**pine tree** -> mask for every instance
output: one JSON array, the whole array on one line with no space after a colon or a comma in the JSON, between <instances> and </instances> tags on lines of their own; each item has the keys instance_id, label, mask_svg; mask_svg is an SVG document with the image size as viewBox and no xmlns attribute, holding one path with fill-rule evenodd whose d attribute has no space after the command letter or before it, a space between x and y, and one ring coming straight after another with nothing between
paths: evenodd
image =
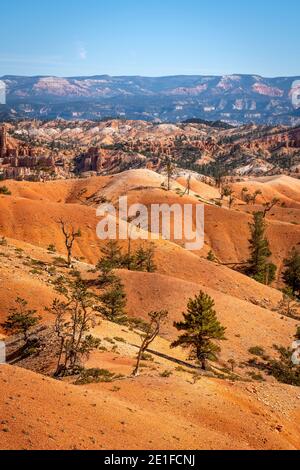
<instances>
[{"instance_id":1,"label":"pine tree","mask_svg":"<svg viewBox=\"0 0 300 470\"><path fill-rule=\"evenodd\" d=\"M191 357L198 360L203 370L207 370L207 360L216 359L217 355L220 351L220 347L211 340L225 340L225 329L217 319L217 315L214 309L214 303L213 299L201 291L199 295L194 298L189 300L187 307L187 312L183 313L184 321L174 323L175 329L186 332L178 338L171 346L173 348L180 346L191 349Z\"/></svg>"},{"instance_id":2,"label":"pine tree","mask_svg":"<svg viewBox=\"0 0 300 470\"><path fill-rule=\"evenodd\" d=\"M30 330L38 324L40 320L40 317L36 316L37 312L36 310L27 309L28 303L25 299L17 298L15 302L16 302L16 306L10 310L10 314L7 320L1 325L7 333L18 334L23 334L24 342L28 343L29 338Z\"/></svg>"},{"instance_id":3,"label":"pine tree","mask_svg":"<svg viewBox=\"0 0 300 470\"><path fill-rule=\"evenodd\" d=\"M268 260L272 253L271 253L268 240L265 236L266 226L263 213L261 212L254 212L254 220L253 224L249 224L251 232L251 239L249 240L250 246L250 254L248 274L260 283L268 285L274 281L277 269L275 265L271 263L268 263Z\"/></svg>"},{"instance_id":4,"label":"pine tree","mask_svg":"<svg viewBox=\"0 0 300 470\"><path fill-rule=\"evenodd\" d=\"M141 247L137 250L134 256L133 267L134 270L144 272L148 272L152 273L156 271L156 266L154 260L154 248L155 247L151 246L149 248L145 248Z\"/></svg>"},{"instance_id":5,"label":"pine tree","mask_svg":"<svg viewBox=\"0 0 300 470\"><path fill-rule=\"evenodd\" d=\"M147 258L147 254L145 249L142 247L140 247L136 252L134 258L134 270L143 272L145 270L145 266Z\"/></svg>"},{"instance_id":6,"label":"pine tree","mask_svg":"<svg viewBox=\"0 0 300 470\"><path fill-rule=\"evenodd\" d=\"M102 248L102 252L104 256L99 260L96 266L100 273L98 280L98 287L103 288L118 281L118 277L114 274L114 270L120 268L126 267L127 263L127 259L123 255L120 247L117 241L113 240L110 240L107 245Z\"/></svg>"},{"instance_id":7,"label":"pine tree","mask_svg":"<svg viewBox=\"0 0 300 470\"><path fill-rule=\"evenodd\" d=\"M118 278L115 274L113 270L111 270L109 266L102 266L99 277L98 278L98 284L100 288L104 288L107 286L112 284L116 282Z\"/></svg>"},{"instance_id":8,"label":"pine tree","mask_svg":"<svg viewBox=\"0 0 300 470\"><path fill-rule=\"evenodd\" d=\"M111 321L117 322L121 322L126 315L125 311L126 303L126 294L124 290L124 286L119 279L113 283L111 287L103 293L100 296L101 305L98 310L101 315Z\"/></svg>"},{"instance_id":9,"label":"pine tree","mask_svg":"<svg viewBox=\"0 0 300 470\"><path fill-rule=\"evenodd\" d=\"M154 260L155 252L154 245L152 244L146 251L146 258L145 267L145 271L149 273L153 273L156 272L157 268L157 267Z\"/></svg>"},{"instance_id":10,"label":"pine tree","mask_svg":"<svg viewBox=\"0 0 300 470\"><path fill-rule=\"evenodd\" d=\"M291 288L293 295L300 296L300 252L294 247L288 258L284 262L285 270L283 274L283 278L286 284Z\"/></svg>"},{"instance_id":11,"label":"pine tree","mask_svg":"<svg viewBox=\"0 0 300 470\"><path fill-rule=\"evenodd\" d=\"M96 267L99 271L99 275L97 285L98 283L99 288L104 288L109 285L117 281L117 279L118 279L113 270L111 267L111 264L109 260L104 259L99 261Z\"/></svg>"},{"instance_id":12,"label":"pine tree","mask_svg":"<svg viewBox=\"0 0 300 470\"><path fill-rule=\"evenodd\" d=\"M124 263L123 261L123 257L121 249L118 243L118 241L114 240L110 240L107 245L102 248L103 258L99 261L98 265L100 268L102 264L111 269L115 269L122 268Z\"/></svg>"}]
</instances>

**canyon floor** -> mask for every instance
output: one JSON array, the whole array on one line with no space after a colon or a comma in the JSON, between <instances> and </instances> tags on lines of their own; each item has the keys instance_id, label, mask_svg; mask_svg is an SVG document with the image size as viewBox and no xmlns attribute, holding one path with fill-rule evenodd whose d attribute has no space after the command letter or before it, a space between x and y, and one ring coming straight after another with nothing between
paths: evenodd
<instances>
[{"instance_id":1,"label":"canyon floor","mask_svg":"<svg viewBox=\"0 0 300 470\"><path fill-rule=\"evenodd\" d=\"M5 321L18 296L23 298L41 315L43 327L51 328L53 317L45 310L57 295L54 289L55 276L66 275L67 269L59 265L52 269L56 259L66 254L59 221L63 219L82 231L74 246L74 267L86 281L95 279L94 269L105 243L97 238L96 229L98 221L96 210L103 198L115 204L120 196L128 195L128 203L194 205L203 200L205 208L205 242L202 250L192 252L185 250L184 241L158 239L154 242L157 271L153 273L118 270L126 291L128 316L147 320L149 311L167 309L169 317L159 336L151 346L150 359L143 361L141 375L135 379L131 375L141 338L137 330L102 320L92 333L100 339L105 350L92 353L85 367L107 369L118 376L113 382L83 385L74 385L71 380L55 380L49 376L45 358L0 366L0 449L284 449L295 450L300 448L300 390L296 387L280 384L265 374L262 381L253 379L255 371L248 364L251 347L263 347L266 353L274 355L274 345L290 347L299 321L282 316L277 310L281 298L283 262L292 248L300 245L300 180L283 175L261 178L252 178L231 184L236 196L234 205L229 209L226 197L221 207L212 202L221 197L218 189L192 177L189 194L185 194L185 176L172 181L170 192L163 187L164 176L149 170L131 170L117 175L45 182L4 181L11 195L0 195L0 234L5 240L0 247L0 322ZM169 348L178 333L172 324L181 318L189 298L197 294L202 289L214 299L219 320L226 328L226 336L218 362L213 364L211 374L201 374L183 350ZM272 287L265 286L234 270L230 266L248 260L249 228L253 212L276 197L280 202L267 214L267 233L272 253L272 260L278 267L277 277ZM246 185L250 193L261 190L254 205L245 204L240 193ZM228 362L232 358L237 364L234 376L228 370ZM217 261L208 261L207 256L212 250ZM56 245L56 254L49 251L49 245ZM126 250L128 242L120 241L120 245ZM133 249L142 243L134 240ZM0 331L2 339L10 340Z\"/></svg>"}]
</instances>

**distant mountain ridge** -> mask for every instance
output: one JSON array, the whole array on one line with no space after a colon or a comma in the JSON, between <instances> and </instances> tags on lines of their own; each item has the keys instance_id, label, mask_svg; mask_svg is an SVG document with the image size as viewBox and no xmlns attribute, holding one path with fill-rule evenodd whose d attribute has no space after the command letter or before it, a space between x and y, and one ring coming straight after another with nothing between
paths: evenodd
<instances>
[{"instance_id":1,"label":"distant mountain ridge","mask_svg":"<svg viewBox=\"0 0 300 470\"><path fill-rule=\"evenodd\" d=\"M249 123L276 125L277 124L296 125L300 123L300 108L293 104L294 93L300 93L300 87L293 87L300 77L289 77L267 78L255 75L195 76L143 77L138 76L128 77L113 77L106 75L86 77L71 77L67 78L46 76L27 77L6 75L0 78L7 86L7 106L0 106L0 119L30 118L49 119L62 118L71 120L82 119L102 119L108 117L167 122L178 122L193 119L200 119L212 121L222 121L235 125Z\"/></svg>"}]
</instances>

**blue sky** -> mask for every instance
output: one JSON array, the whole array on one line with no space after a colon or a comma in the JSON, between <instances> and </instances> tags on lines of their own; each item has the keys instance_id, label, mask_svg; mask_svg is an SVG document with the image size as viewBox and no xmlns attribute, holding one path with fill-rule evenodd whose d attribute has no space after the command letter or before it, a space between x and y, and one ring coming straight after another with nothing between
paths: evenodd
<instances>
[{"instance_id":1,"label":"blue sky","mask_svg":"<svg viewBox=\"0 0 300 470\"><path fill-rule=\"evenodd\" d=\"M184 74L212 74L253 73L268 76L300 75L299 55L300 45L299 23L300 13L300 0L216 0L208 2L201 0L26 0L9 0L0 4L0 74L76 76L101 74L158 76Z\"/></svg>"}]
</instances>

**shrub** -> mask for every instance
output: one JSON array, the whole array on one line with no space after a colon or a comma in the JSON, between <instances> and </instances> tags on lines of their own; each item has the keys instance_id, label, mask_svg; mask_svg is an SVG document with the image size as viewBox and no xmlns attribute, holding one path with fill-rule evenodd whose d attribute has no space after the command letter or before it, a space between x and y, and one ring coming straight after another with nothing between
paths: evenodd
<instances>
[{"instance_id":1,"label":"shrub","mask_svg":"<svg viewBox=\"0 0 300 470\"><path fill-rule=\"evenodd\" d=\"M5 237L2 237L0 240L0 246L7 246L8 245L7 241Z\"/></svg>"},{"instance_id":2,"label":"shrub","mask_svg":"<svg viewBox=\"0 0 300 470\"><path fill-rule=\"evenodd\" d=\"M274 349L278 352L280 356L279 360L275 359L270 360L266 365L266 369L267 373L275 378L278 382L290 385L296 386L300 386L300 367L293 364L291 359L292 355L291 350L282 347L274 346Z\"/></svg>"},{"instance_id":3,"label":"shrub","mask_svg":"<svg viewBox=\"0 0 300 470\"><path fill-rule=\"evenodd\" d=\"M279 355L279 358L275 358L263 357L261 362L256 359L251 359L248 363L250 366L264 372L270 376L274 377L278 382L290 385L296 386L300 386L300 366L293 363L292 358L292 350L283 347L275 346L273 347Z\"/></svg>"},{"instance_id":4,"label":"shrub","mask_svg":"<svg viewBox=\"0 0 300 470\"><path fill-rule=\"evenodd\" d=\"M0 189L0 195L6 195L8 196L12 194L10 190L5 186L1 186Z\"/></svg>"},{"instance_id":5,"label":"shrub","mask_svg":"<svg viewBox=\"0 0 300 470\"><path fill-rule=\"evenodd\" d=\"M68 266L67 265L67 264L66 260L62 257L55 257L53 262L55 266L64 267Z\"/></svg>"},{"instance_id":6,"label":"shrub","mask_svg":"<svg viewBox=\"0 0 300 470\"><path fill-rule=\"evenodd\" d=\"M160 377L164 378L168 378L173 374L172 371L165 370L165 371L160 374Z\"/></svg>"},{"instance_id":7,"label":"shrub","mask_svg":"<svg viewBox=\"0 0 300 470\"><path fill-rule=\"evenodd\" d=\"M143 361L149 361L153 362L154 360L152 355L148 353L144 352L143 354L142 352L141 359Z\"/></svg>"},{"instance_id":8,"label":"shrub","mask_svg":"<svg viewBox=\"0 0 300 470\"><path fill-rule=\"evenodd\" d=\"M266 380L264 378L260 373L250 372L248 374L253 380L263 382Z\"/></svg>"},{"instance_id":9,"label":"shrub","mask_svg":"<svg viewBox=\"0 0 300 470\"><path fill-rule=\"evenodd\" d=\"M210 250L207 256L207 260L213 262L217 261L216 260L216 257L213 251L211 250Z\"/></svg>"},{"instance_id":10,"label":"shrub","mask_svg":"<svg viewBox=\"0 0 300 470\"><path fill-rule=\"evenodd\" d=\"M125 343L126 343L126 340L123 338L119 337L115 337L114 340L118 342Z\"/></svg>"},{"instance_id":11,"label":"shrub","mask_svg":"<svg viewBox=\"0 0 300 470\"><path fill-rule=\"evenodd\" d=\"M141 331L146 332L147 328L148 328L148 324L144 319L140 318L127 317L126 324L131 328L135 328Z\"/></svg>"},{"instance_id":12,"label":"shrub","mask_svg":"<svg viewBox=\"0 0 300 470\"><path fill-rule=\"evenodd\" d=\"M95 368L91 369L82 369L80 374L78 378L75 383L77 385L82 385L92 383L106 383L123 378L123 376L119 374L119 375L113 373L105 369L102 369Z\"/></svg>"},{"instance_id":13,"label":"shrub","mask_svg":"<svg viewBox=\"0 0 300 470\"><path fill-rule=\"evenodd\" d=\"M252 347L249 349L249 353L252 355L259 357L260 357L264 356L265 352L263 348L262 347L256 346L257 347Z\"/></svg>"}]
</instances>

